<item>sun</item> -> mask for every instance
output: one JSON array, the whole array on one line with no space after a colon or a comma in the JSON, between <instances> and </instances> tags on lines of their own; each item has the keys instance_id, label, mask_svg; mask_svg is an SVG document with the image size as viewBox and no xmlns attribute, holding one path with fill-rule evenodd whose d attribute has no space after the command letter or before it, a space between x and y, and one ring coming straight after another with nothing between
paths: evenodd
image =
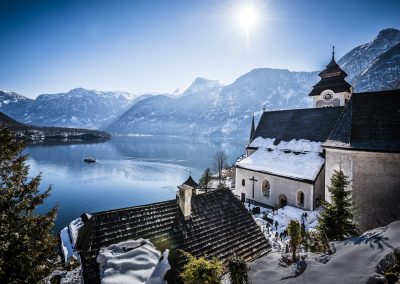
<instances>
[{"instance_id":1,"label":"sun","mask_svg":"<svg viewBox=\"0 0 400 284\"><path fill-rule=\"evenodd\" d=\"M238 27L248 34L252 30L256 28L259 21L260 15L259 11L255 5L251 3L244 3L238 7L236 13L236 19Z\"/></svg>"}]
</instances>

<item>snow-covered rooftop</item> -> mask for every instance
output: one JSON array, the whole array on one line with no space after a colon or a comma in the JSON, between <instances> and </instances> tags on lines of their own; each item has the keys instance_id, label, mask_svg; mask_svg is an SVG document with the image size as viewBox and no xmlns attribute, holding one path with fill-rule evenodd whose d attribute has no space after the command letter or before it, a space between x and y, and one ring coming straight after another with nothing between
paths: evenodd
<instances>
[{"instance_id":1,"label":"snow-covered rooftop","mask_svg":"<svg viewBox=\"0 0 400 284\"><path fill-rule=\"evenodd\" d=\"M259 147L253 154L237 163L236 165L241 168L249 169L297 179L302 179L314 181L324 164L325 160L319 155L322 151L321 142L316 142L300 139L301 140L282 141L275 146L273 142L276 140L272 138L265 138L258 137L251 142L250 146Z\"/></svg>"}]
</instances>

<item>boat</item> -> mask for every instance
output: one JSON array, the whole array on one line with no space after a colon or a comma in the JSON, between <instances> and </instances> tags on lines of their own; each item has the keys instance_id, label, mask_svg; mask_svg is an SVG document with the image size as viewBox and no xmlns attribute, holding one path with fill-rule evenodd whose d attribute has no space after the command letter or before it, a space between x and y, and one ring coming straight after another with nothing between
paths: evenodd
<instances>
[{"instance_id":1,"label":"boat","mask_svg":"<svg viewBox=\"0 0 400 284\"><path fill-rule=\"evenodd\" d=\"M88 156L86 156L84 160L84 162L89 163L95 163L96 161L96 159Z\"/></svg>"}]
</instances>

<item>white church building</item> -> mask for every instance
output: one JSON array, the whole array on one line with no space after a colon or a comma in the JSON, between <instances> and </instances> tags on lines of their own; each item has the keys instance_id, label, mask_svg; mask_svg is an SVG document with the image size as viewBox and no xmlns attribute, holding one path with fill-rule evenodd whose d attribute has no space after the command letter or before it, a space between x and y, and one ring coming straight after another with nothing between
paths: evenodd
<instances>
[{"instance_id":1,"label":"white church building","mask_svg":"<svg viewBox=\"0 0 400 284\"><path fill-rule=\"evenodd\" d=\"M361 225L361 229L370 228L374 223L379 225L392 220L400 219L400 167L400 90L353 94L351 85L345 81L346 74L335 61L333 52L331 61L319 75L321 79L313 88L309 95L313 100L313 108L276 111L264 111L256 128L253 119L249 142L246 148L246 157L236 163L235 190L240 196L241 200L262 206L273 207L281 207L287 205L313 210L318 207L320 199L330 201L328 188L333 171L341 168L351 181L350 189L354 191L353 198L359 211L367 212L371 207L371 201L382 199L379 208L386 212L385 221L370 222L371 217L366 218ZM365 203L367 195L369 203ZM367 185L364 180L370 181Z\"/></svg>"}]
</instances>

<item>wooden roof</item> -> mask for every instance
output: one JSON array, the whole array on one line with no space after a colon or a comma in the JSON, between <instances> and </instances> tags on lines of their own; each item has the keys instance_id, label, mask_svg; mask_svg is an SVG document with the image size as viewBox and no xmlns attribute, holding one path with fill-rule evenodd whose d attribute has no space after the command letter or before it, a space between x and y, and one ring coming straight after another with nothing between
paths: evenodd
<instances>
[{"instance_id":1,"label":"wooden roof","mask_svg":"<svg viewBox=\"0 0 400 284\"><path fill-rule=\"evenodd\" d=\"M391 91L385 91L353 94L324 146L359 149L360 150L377 151L400 152L400 90L393 90Z\"/></svg>"},{"instance_id":2,"label":"wooden roof","mask_svg":"<svg viewBox=\"0 0 400 284\"><path fill-rule=\"evenodd\" d=\"M80 232L77 245L80 250L84 278L87 283L100 283L99 265L96 261L100 248L129 239L147 238L160 250L170 249L169 261L172 267L167 277L169 283L181 282L179 274L185 262L185 257L176 250L181 249L197 257L201 256L216 257L225 263L234 252L248 261L255 259L269 252L270 248L269 244L250 214L228 188L193 196L192 201L192 212L190 220L185 222L176 200L168 201L146 205L95 213L91 217L84 225Z\"/></svg>"},{"instance_id":3,"label":"wooden roof","mask_svg":"<svg viewBox=\"0 0 400 284\"><path fill-rule=\"evenodd\" d=\"M329 136L344 107L332 107L328 108L320 108L300 109L264 112L253 136L253 140L258 137L267 138L275 138L277 143L282 140L287 141L294 139L305 139L317 142L325 142Z\"/></svg>"},{"instance_id":4,"label":"wooden roof","mask_svg":"<svg viewBox=\"0 0 400 284\"><path fill-rule=\"evenodd\" d=\"M313 86L313 88L309 95L310 96L315 96L320 95L323 90L330 89L336 93L343 92L351 92L351 86L345 79L347 76L346 72L342 70L333 57L332 58L331 62L327 65L325 69L319 73L321 80L317 84Z\"/></svg>"}]
</instances>

